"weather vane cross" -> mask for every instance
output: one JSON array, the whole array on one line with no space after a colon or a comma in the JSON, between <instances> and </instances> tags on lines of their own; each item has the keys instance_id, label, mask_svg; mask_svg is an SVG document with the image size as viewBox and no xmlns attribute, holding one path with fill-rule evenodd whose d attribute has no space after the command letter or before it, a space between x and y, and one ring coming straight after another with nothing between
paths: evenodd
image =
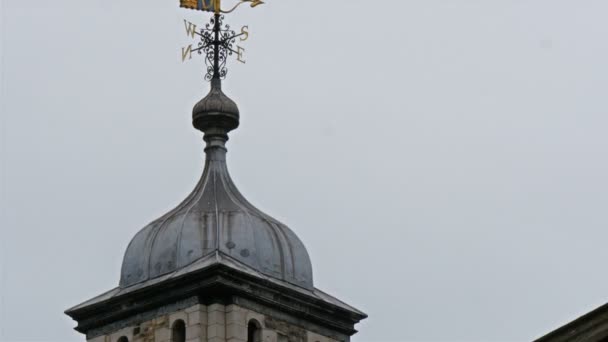
<instances>
[{"instance_id":1,"label":"weather vane cross","mask_svg":"<svg viewBox=\"0 0 608 342\"><path fill-rule=\"evenodd\" d=\"M249 30L248 26L243 26L239 33L231 29L230 25L224 25L223 20L224 18L223 13L230 13L240 6L247 3L253 8L264 3L260 0L241 0L234 5L231 9L227 10L222 9L221 4L221 0L180 0L180 7L215 13L209 23L205 24L204 28L199 28L199 26L184 19L184 23L187 36L200 40L181 49L182 63L192 58L192 54L196 52L200 55L205 55L205 62L207 66L206 80L219 79L225 79L227 72L226 63L229 56L235 55L238 62L245 63L244 56L245 49L236 44L237 38L242 42L247 40L249 36Z\"/></svg>"}]
</instances>

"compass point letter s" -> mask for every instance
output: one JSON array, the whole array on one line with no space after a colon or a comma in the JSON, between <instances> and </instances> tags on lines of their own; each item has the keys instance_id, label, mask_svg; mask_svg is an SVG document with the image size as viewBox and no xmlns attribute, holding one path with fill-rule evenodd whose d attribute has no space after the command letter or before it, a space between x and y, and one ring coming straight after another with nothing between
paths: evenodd
<instances>
[{"instance_id":1,"label":"compass point letter s","mask_svg":"<svg viewBox=\"0 0 608 342\"><path fill-rule=\"evenodd\" d=\"M243 26L241 30L241 35L240 40L242 41L246 41L248 39L249 35L249 31L248 26Z\"/></svg>"}]
</instances>

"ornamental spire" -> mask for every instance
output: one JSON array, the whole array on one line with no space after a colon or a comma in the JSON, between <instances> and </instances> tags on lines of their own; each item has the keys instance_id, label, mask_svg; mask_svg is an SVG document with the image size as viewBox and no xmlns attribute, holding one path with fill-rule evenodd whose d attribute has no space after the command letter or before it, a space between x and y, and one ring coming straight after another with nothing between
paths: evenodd
<instances>
[{"instance_id":1,"label":"ornamental spire","mask_svg":"<svg viewBox=\"0 0 608 342\"><path fill-rule=\"evenodd\" d=\"M239 113L237 105L221 91L221 80L225 79L228 71L226 65L228 58L235 55L238 62L245 63L244 55L245 49L237 44L237 38L239 43L246 41L249 37L249 26L243 26L238 33L228 25L224 23L224 14L232 12L243 4L249 4L252 8L264 3L260 0L241 0L228 10L222 9L221 0L180 0L181 7L213 13L209 22L203 26L184 20L185 29L188 36L199 41L182 48L182 61L191 60L194 52L204 56L206 67L205 80L211 81L211 88L209 94L195 105L193 112L193 123L194 127L204 132L207 143L211 137L218 137L225 142L228 138L227 133L239 126Z\"/></svg>"}]
</instances>

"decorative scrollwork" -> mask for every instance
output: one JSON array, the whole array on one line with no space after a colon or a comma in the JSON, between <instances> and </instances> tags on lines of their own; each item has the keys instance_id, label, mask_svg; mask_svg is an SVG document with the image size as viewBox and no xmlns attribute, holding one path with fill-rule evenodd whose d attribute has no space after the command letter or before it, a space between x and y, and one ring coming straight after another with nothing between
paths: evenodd
<instances>
[{"instance_id":1,"label":"decorative scrollwork","mask_svg":"<svg viewBox=\"0 0 608 342\"><path fill-rule=\"evenodd\" d=\"M226 66L227 58L235 53L234 46L237 35L235 31L230 28L230 25L223 25L224 15L215 15L198 34L201 37L196 50L200 55L205 54L205 61L207 68L205 78L208 81L214 78L225 79L228 72Z\"/></svg>"},{"instance_id":2,"label":"decorative scrollwork","mask_svg":"<svg viewBox=\"0 0 608 342\"><path fill-rule=\"evenodd\" d=\"M248 26L243 26L238 34L228 25L223 23L224 16L217 12L202 29L197 29L195 24L184 20L187 35L194 38L198 36L197 48L193 48L191 43L189 46L182 48L182 62L191 57L192 53L196 52L200 55L204 55L206 67L205 79L208 81L214 79L222 79L226 78L228 71L226 67L228 57L236 55L239 62L245 63L243 56L244 49L236 44L236 38L240 37L240 41L246 41L249 36Z\"/></svg>"}]
</instances>

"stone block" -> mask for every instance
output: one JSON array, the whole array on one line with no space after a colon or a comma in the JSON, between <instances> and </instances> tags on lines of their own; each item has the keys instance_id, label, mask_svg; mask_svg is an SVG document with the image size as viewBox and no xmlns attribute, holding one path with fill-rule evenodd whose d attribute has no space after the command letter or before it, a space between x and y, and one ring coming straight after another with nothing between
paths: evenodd
<instances>
[{"instance_id":1,"label":"stone block","mask_svg":"<svg viewBox=\"0 0 608 342\"><path fill-rule=\"evenodd\" d=\"M229 342L247 342L246 340L234 338L227 338L226 341Z\"/></svg>"},{"instance_id":2,"label":"stone block","mask_svg":"<svg viewBox=\"0 0 608 342\"><path fill-rule=\"evenodd\" d=\"M206 307L203 305L197 304L195 305L194 305L185 309L184 311L187 313L191 313L193 312L200 311Z\"/></svg>"},{"instance_id":3,"label":"stone block","mask_svg":"<svg viewBox=\"0 0 608 342\"><path fill-rule=\"evenodd\" d=\"M200 338L201 334L201 328L199 323L198 325L196 325L188 326L186 329L186 340L195 339Z\"/></svg>"},{"instance_id":4,"label":"stone block","mask_svg":"<svg viewBox=\"0 0 608 342\"><path fill-rule=\"evenodd\" d=\"M208 312L217 311L225 312L226 310L225 306L221 304L213 304L209 306L208 306L207 310Z\"/></svg>"},{"instance_id":5,"label":"stone block","mask_svg":"<svg viewBox=\"0 0 608 342\"><path fill-rule=\"evenodd\" d=\"M222 326L225 322L225 315L224 311L223 311L215 310L217 311L212 311L208 312L207 319L207 321L208 325L221 324Z\"/></svg>"},{"instance_id":6,"label":"stone block","mask_svg":"<svg viewBox=\"0 0 608 342\"><path fill-rule=\"evenodd\" d=\"M246 311L239 308L240 309L234 309L234 307L231 311L227 311L225 317L226 315L226 324L236 324L247 325L247 313Z\"/></svg>"},{"instance_id":7,"label":"stone block","mask_svg":"<svg viewBox=\"0 0 608 342\"><path fill-rule=\"evenodd\" d=\"M193 325L199 324L203 323L201 317L201 311L199 310L191 312L190 311L187 315L188 317L188 321L186 322L188 326Z\"/></svg>"},{"instance_id":8,"label":"stone block","mask_svg":"<svg viewBox=\"0 0 608 342\"><path fill-rule=\"evenodd\" d=\"M104 334L103 336L99 336L92 339L87 340L87 342L106 342L106 337Z\"/></svg>"},{"instance_id":9,"label":"stone block","mask_svg":"<svg viewBox=\"0 0 608 342\"><path fill-rule=\"evenodd\" d=\"M212 324L214 325L209 325L207 328L207 334L208 340L210 340L214 338L219 338L223 340L225 339L225 326L222 324Z\"/></svg>"},{"instance_id":10,"label":"stone block","mask_svg":"<svg viewBox=\"0 0 608 342\"><path fill-rule=\"evenodd\" d=\"M172 330L167 327L160 327L155 330L155 335L154 333L155 338L155 342L170 342L171 338L171 336Z\"/></svg>"},{"instance_id":11,"label":"stone block","mask_svg":"<svg viewBox=\"0 0 608 342\"><path fill-rule=\"evenodd\" d=\"M269 329L262 329L262 340L265 342L277 342L277 332L273 330Z\"/></svg>"},{"instance_id":12,"label":"stone block","mask_svg":"<svg viewBox=\"0 0 608 342\"><path fill-rule=\"evenodd\" d=\"M339 342L328 337L312 332L308 331L307 334L307 342Z\"/></svg>"},{"instance_id":13,"label":"stone block","mask_svg":"<svg viewBox=\"0 0 608 342\"><path fill-rule=\"evenodd\" d=\"M164 316L157 317L154 321L154 323L157 328L160 327L169 327L169 317L166 315L162 315Z\"/></svg>"},{"instance_id":14,"label":"stone block","mask_svg":"<svg viewBox=\"0 0 608 342\"><path fill-rule=\"evenodd\" d=\"M238 341L246 341L247 339L247 334L248 330L246 325L238 324L227 324L226 327L226 336L227 340L234 339Z\"/></svg>"}]
</instances>

